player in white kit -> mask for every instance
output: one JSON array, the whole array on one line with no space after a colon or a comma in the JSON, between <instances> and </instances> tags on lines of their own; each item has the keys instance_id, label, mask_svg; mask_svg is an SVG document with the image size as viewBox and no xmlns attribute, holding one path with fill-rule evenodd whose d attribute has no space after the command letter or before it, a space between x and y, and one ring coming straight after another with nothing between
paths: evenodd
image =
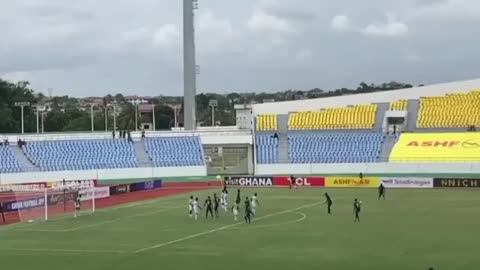
<instances>
[{"instance_id":1,"label":"player in white kit","mask_svg":"<svg viewBox=\"0 0 480 270\"><path fill-rule=\"evenodd\" d=\"M193 204L194 200L193 196L190 196L188 206L189 212L189 216L191 219L193 212Z\"/></svg>"},{"instance_id":2,"label":"player in white kit","mask_svg":"<svg viewBox=\"0 0 480 270\"><path fill-rule=\"evenodd\" d=\"M234 217L234 221L237 221L238 219L239 208L237 204L235 202L232 208L232 210Z\"/></svg>"},{"instance_id":3,"label":"player in white kit","mask_svg":"<svg viewBox=\"0 0 480 270\"><path fill-rule=\"evenodd\" d=\"M229 211L228 210L228 192L224 189L222 192L221 198L222 204L222 206L225 212Z\"/></svg>"},{"instance_id":4,"label":"player in white kit","mask_svg":"<svg viewBox=\"0 0 480 270\"><path fill-rule=\"evenodd\" d=\"M257 197L257 193L255 193L251 198L251 205L252 213L255 217L256 213L256 207L260 205L259 204Z\"/></svg>"},{"instance_id":5,"label":"player in white kit","mask_svg":"<svg viewBox=\"0 0 480 270\"><path fill-rule=\"evenodd\" d=\"M202 209L199 204L198 200L198 196L196 199L195 197L195 202L194 200L192 204L193 208L193 212L194 218L196 221L198 218L199 210Z\"/></svg>"}]
</instances>

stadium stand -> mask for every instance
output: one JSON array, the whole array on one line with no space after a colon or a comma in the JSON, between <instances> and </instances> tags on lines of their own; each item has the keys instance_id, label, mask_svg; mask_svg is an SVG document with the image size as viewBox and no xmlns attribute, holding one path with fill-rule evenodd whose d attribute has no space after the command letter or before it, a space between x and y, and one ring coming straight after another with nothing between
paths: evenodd
<instances>
[{"instance_id":1,"label":"stadium stand","mask_svg":"<svg viewBox=\"0 0 480 270\"><path fill-rule=\"evenodd\" d=\"M349 163L376 162L380 154L381 149L385 136L380 133L333 133L327 134L312 133L308 134L291 134L288 136L289 144L289 156L292 163Z\"/></svg>"},{"instance_id":2,"label":"stadium stand","mask_svg":"<svg viewBox=\"0 0 480 270\"><path fill-rule=\"evenodd\" d=\"M0 173L11 173L22 172L22 170L11 149L10 146L4 145L0 145Z\"/></svg>"},{"instance_id":3,"label":"stadium stand","mask_svg":"<svg viewBox=\"0 0 480 270\"><path fill-rule=\"evenodd\" d=\"M262 164L272 164L278 162L278 147L279 145L278 138L271 135L258 135L255 137L256 145L256 149L257 163Z\"/></svg>"},{"instance_id":4,"label":"stadium stand","mask_svg":"<svg viewBox=\"0 0 480 270\"><path fill-rule=\"evenodd\" d=\"M330 129L328 130L343 129L370 129L374 126L376 113L377 109L377 105L373 104L374 105L361 105L344 108L335 108L312 112L299 112L291 113L289 117L288 126L288 130L323 130Z\"/></svg>"},{"instance_id":5,"label":"stadium stand","mask_svg":"<svg viewBox=\"0 0 480 270\"><path fill-rule=\"evenodd\" d=\"M398 100L400 101L391 102L390 105L389 110L394 111L407 111L408 107L407 109L408 101L406 100Z\"/></svg>"},{"instance_id":6,"label":"stadium stand","mask_svg":"<svg viewBox=\"0 0 480 270\"><path fill-rule=\"evenodd\" d=\"M426 97L420 98L420 105L417 123L417 128L466 128L470 126L480 126L480 90L464 93L447 94L445 97Z\"/></svg>"},{"instance_id":7,"label":"stadium stand","mask_svg":"<svg viewBox=\"0 0 480 270\"><path fill-rule=\"evenodd\" d=\"M146 150L155 167L161 167L193 166L199 166L204 165L205 161L204 160L202 146L199 136L184 136L180 137L160 137L146 138L144 142Z\"/></svg>"},{"instance_id":8,"label":"stadium stand","mask_svg":"<svg viewBox=\"0 0 480 270\"><path fill-rule=\"evenodd\" d=\"M258 115L256 119L256 130L261 131L273 131L278 129L278 125L277 114L265 114L263 115Z\"/></svg>"},{"instance_id":9,"label":"stadium stand","mask_svg":"<svg viewBox=\"0 0 480 270\"><path fill-rule=\"evenodd\" d=\"M132 144L125 140L102 139L100 140L80 140L50 141L30 142L23 147L23 151L29 160L43 171L83 170L95 169L124 168L137 167L137 162Z\"/></svg>"}]
</instances>

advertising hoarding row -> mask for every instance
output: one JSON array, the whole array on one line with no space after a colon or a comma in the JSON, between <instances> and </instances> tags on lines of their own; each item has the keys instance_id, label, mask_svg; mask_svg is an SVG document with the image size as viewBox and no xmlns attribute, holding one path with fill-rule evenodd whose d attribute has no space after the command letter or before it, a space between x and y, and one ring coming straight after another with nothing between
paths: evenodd
<instances>
[{"instance_id":1,"label":"advertising hoarding row","mask_svg":"<svg viewBox=\"0 0 480 270\"><path fill-rule=\"evenodd\" d=\"M271 186L277 187L294 185L300 187L321 187L344 188L376 188L381 184L388 188L422 188L445 187L449 186L454 187L470 187L480 186L480 180L472 179L455 180L453 179L442 179L444 180L430 178L420 177L359 177L329 176L325 177L321 176L229 176L224 179L226 186L262 186L266 187Z\"/></svg>"}]
</instances>

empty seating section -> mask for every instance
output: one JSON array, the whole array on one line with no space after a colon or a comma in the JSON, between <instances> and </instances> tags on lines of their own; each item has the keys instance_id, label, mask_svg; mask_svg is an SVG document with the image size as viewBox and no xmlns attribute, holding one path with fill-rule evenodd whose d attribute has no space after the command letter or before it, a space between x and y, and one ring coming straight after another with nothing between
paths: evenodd
<instances>
[{"instance_id":1,"label":"empty seating section","mask_svg":"<svg viewBox=\"0 0 480 270\"><path fill-rule=\"evenodd\" d=\"M376 162L379 156L384 139L384 135L380 133L346 133L336 134L290 134L288 138L289 140L289 156L292 163L367 163Z\"/></svg>"},{"instance_id":2,"label":"empty seating section","mask_svg":"<svg viewBox=\"0 0 480 270\"><path fill-rule=\"evenodd\" d=\"M398 100L400 101L391 102L390 105L389 110L394 111L407 111L408 103L408 101L406 100Z\"/></svg>"},{"instance_id":3,"label":"empty seating section","mask_svg":"<svg viewBox=\"0 0 480 270\"><path fill-rule=\"evenodd\" d=\"M256 130L261 131L273 131L278 129L277 114L266 114L262 115L258 115L256 118Z\"/></svg>"},{"instance_id":4,"label":"empty seating section","mask_svg":"<svg viewBox=\"0 0 480 270\"><path fill-rule=\"evenodd\" d=\"M336 108L319 111L302 112L290 113L288 125L289 130L304 130L347 129L370 129L374 126L377 108L377 105L361 105L345 108Z\"/></svg>"},{"instance_id":5,"label":"empty seating section","mask_svg":"<svg viewBox=\"0 0 480 270\"><path fill-rule=\"evenodd\" d=\"M480 90L464 93L449 94L443 97L425 97L420 99L420 105L417 123L417 128L466 128L473 125L480 126Z\"/></svg>"},{"instance_id":6,"label":"empty seating section","mask_svg":"<svg viewBox=\"0 0 480 270\"><path fill-rule=\"evenodd\" d=\"M23 147L24 153L30 161L44 171L81 170L137 167L137 161L132 144L125 140L102 139L98 140L78 140L30 142Z\"/></svg>"},{"instance_id":7,"label":"empty seating section","mask_svg":"<svg viewBox=\"0 0 480 270\"><path fill-rule=\"evenodd\" d=\"M256 149L257 163L262 164L270 164L278 162L278 138L276 138L271 135L258 135L255 137L256 145Z\"/></svg>"},{"instance_id":8,"label":"empty seating section","mask_svg":"<svg viewBox=\"0 0 480 270\"><path fill-rule=\"evenodd\" d=\"M10 146L8 146L0 145L0 173L12 173L21 172L22 170L11 149Z\"/></svg>"},{"instance_id":9,"label":"empty seating section","mask_svg":"<svg viewBox=\"0 0 480 270\"><path fill-rule=\"evenodd\" d=\"M155 166L162 167L196 166L204 165L204 160L201 142L199 136L185 136L181 137L162 137L146 138L144 142L149 156Z\"/></svg>"}]
</instances>

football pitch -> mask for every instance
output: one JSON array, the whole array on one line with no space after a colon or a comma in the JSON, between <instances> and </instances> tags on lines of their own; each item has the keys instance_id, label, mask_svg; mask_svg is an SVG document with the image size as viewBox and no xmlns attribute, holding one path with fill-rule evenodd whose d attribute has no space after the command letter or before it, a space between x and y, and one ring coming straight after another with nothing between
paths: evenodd
<instances>
[{"instance_id":1,"label":"football pitch","mask_svg":"<svg viewBox=\"0 0 480 270\"><path fill-rule=\"evenodd\" d=\"M423 190L393 189L387 190L387 201L377 201L375 189L305 189L293 190L274 188L242 188L242 200L257 191L260 205L257 210L257 216L250 225L233 221L232 212L222 212L218 220L205 220L203 211L198 221L190 219L187 212L188 194L135 203L99 210L94 214L30 224L22 224L0 227L0 268L8 270L43 270L60 269L78 270L185 269L273 269L277 270L332 269L382 269L397 270L434 268L441 270L471 270L480 269L479 243L480 221L480 194L475 190L459 190L427 189ZM352 205L354 197L362 201L361 223L354 223ZM333 214L327 216L323 192L329 192L333 200ZM215 190L194 193L202 201ZM229 188L230 207L235 195L235 189ZM243 208L240 212L243 219Z\"/></svg>"}]
</instances>

